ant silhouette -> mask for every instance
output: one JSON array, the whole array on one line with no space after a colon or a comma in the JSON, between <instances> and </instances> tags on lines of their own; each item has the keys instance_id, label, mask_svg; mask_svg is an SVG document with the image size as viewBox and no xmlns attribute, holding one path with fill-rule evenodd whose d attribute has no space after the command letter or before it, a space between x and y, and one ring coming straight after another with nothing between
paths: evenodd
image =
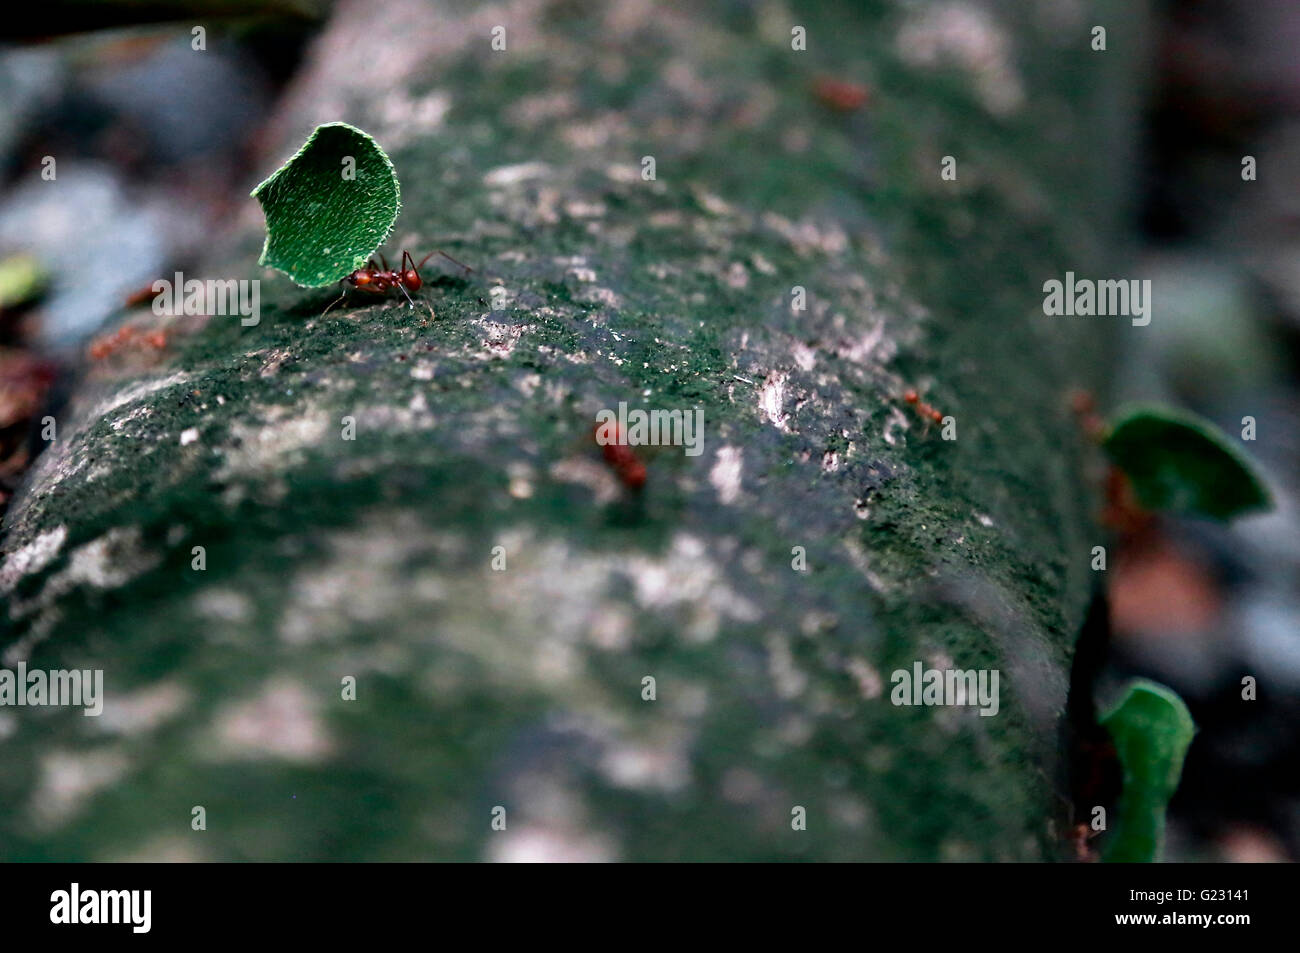
<instances>
[{"instance_id":1,"label":"ant silhouette","mask_svg":"<svg viewBox=\"0 0 1300 953\"><path fill-rule=\"evenodd\" d=\"M415 308L410 292L416 292L425 284L418 271L434 254L438 254L462 268L468 275L473 269L439 250L431 251L417 265L409 252L404 249L400 268L396 270L390 269L385 257L380 253L380 264L376 264L372 256L365 268L358 269L339 280L356 290L372 294L384 295L394 288L400 290L407 299L410 307ZM321 313L322 317L347 296L346 287L342 294Z\"/></svg>"}]
</instances>

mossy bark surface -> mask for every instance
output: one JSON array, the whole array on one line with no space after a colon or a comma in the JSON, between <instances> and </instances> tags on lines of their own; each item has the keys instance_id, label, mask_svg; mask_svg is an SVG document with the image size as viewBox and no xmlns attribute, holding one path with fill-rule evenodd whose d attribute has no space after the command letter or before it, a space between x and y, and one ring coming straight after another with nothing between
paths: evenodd
<instances>
[{"instance_id":1,"label":"mossy bark surface","mask_svg":"<svg viewBox=\"0 0 1300 953\"><path fill-rule=\"evenodd\" d=\"M1062 22L1054 4L822 4L811 14L772 4L537 4L416 6L402 29L367 29L367 4L341 4L275 128L265 170L288 157L318 122L347 120L378 138L401 176L403 208L390 248L443 249L476 268L467 278L448 265L416 303L351 301L320 317L333 293L303 290L254 266L262 237L256 205L202 277L263 277L261 320L174 317L166 355L120 354L91 370L4 522L0 644L7 667L103 669L107 701L98 719L67 709L0 709L0 855L8 859L1035 859L1057 856L1059 739L1072 647L1090 595L1095 503L1086 447L1064 400L1070 386L1104 387L1108 320L1044 317L1042 281L1103 263L1117 188L1093 119L1124 83L1125 52L1091 53L1086 15ZM622 488L591 439L597 409L703 409L704 453L647 452L648 480L639 496ZM1001 710L891 705L890 674L919 660L928 667L1000 670ZM870 85L870 104L849 114L828 109L811 92L821 74ZM899 396L911 386L956 422L957 440L925 426ZM965 48L944 30L955 24L985 45ZM792 26L806 26L808 51L791 50ZM943 156L957 159L957 181L940 178ZM506 26L507 50L491 50L494 25Z\"/></svg>"}]
</instances>

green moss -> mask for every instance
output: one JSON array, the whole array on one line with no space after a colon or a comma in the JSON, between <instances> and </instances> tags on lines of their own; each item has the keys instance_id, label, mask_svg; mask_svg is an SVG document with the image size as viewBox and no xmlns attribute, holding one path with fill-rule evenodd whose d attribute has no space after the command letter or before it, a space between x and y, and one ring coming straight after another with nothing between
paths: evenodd
<instances>
[{"instance_id":1,"label":"green moss","mask_svg":"<svg viewBox=\"0 0 1300 953\"><path fill-rule=\"evenodd\" d=\"M545 43L493 58L476 49L431 61L409 94L451 93L443 126L413 131L393 153L407 207L398 229L423 251L440 246L476 269L467 279L431 269L422 309L356 300L320 316L333 296L266 279L259 325L213 317L141 379L184 378L98 416L95 399L124 389L132 377L91 381L9 519L5 552L66 526L59 556L23 580L1 644L31 639L32 664L104 662L115 693L174 683L188 694L182 715L116 740L86 737L75 713L21 720L0 785L0 802L27 806L40 788L42 751L111 748L125 759L124 780L51 826L34 827L21 811L0 822L0 853L23 858L115 857L165 837L212 858L475 858L494 851L489 808L571 840L599 836L612 856L664 859L989 859L1050 857L1052 741L1072 639L1087 601L1092 527L1081 440L1058 398L1067 385L1099 382L1107 343L1094 326L1042 325L1037 275L1079 266L1076 208L1102 187L1068 156L1090 137L1077 113L1064 140L1044 138L1039 115L992 121L952 75L911 69L895 60L896 13L850 4L808 14L817 56L794 56L741 13L654 18L618 40L627 71L595 69L590 35L551 25ZM705 454L646 453L650 480L637 498L616 489L590 436L594 410L618 404L704 410ZM312 697L329 751L305 760L245 753L207 760L228 705L256 699L279 679ZM1001 715L889 705L889 672L946 654L957 667L1004 669ZM61 585L76 549L133 526L151 563L112 585ZM818 108L808 89L820 72L873 78L878 93L867 111L845 117ZM957 419L957 441L923 430L898 395L908 385ZM937 128L978 185L946 190L927 164ZM742 454L738 499L722 503L714 471L722 445ZM544 781L566 791L573 818L543 817L527 793ZM543 90L558 97L560 116L530 121L526 98ZM258 236L250 233L230 268L251 276ZM549 168L511 184L492 171L539 161ZM208 805L209 831L192 841L188 809ZM338 701L339 678L358 674L358 702ZM667 764L631 781L610 765ZM784 386L778 424L759 394ZM507 572L489 569L492 546L508 547ZM809 809L808 831L791 831L791 806ZM640 700L644 675L657 677L660 701ZM790 310L792 286L808 289L809 310ZM1025 42L1024 58L1072 59ZM657 157L657 180L640 179L641 156ZM207 570L191 570L191 546L206 546ZM791 569L793 546L806 547L809 572ZM342 417L356 418L356 440L341 439ZM1024 198L1035 189L1053 198L1043 210Z\"/></svg>"}]
</instances>

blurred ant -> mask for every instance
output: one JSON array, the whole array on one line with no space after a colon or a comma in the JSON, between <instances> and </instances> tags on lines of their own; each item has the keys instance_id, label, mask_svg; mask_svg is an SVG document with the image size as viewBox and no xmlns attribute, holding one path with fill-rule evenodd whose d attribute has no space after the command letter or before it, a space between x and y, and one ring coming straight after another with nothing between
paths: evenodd
<instances>
[{"instance_id":1,"label":"blurred ant","mask_svg":"<svg viewBox=\"0 0 1300 953\"><path fill-rule=\"evenodd\" d=\"M914 407L916 411L926 422L925 429L927 433L930 423L943 424L944 414L932 406L921 401L918 392L914 389L909 388L903 394L903 400L908 404Z\"/></svg>"},{"instance_id":2,"label":"blurred ant","mask_svg":"<svg viewBox=\"0 0 1300 953\"><path fill-rule=\"evenodd\" d=\"M607 425L598 423L593 435L602 448L602 455L624 486L633 491L639 491L644 486L647 476L646 466L627 442L625 436L615 423L611 442L601 443L601 430Z\"/></svg>"},{"instance_id":3,"label":"blurred ant","mask_svg":"<svg viewBox=\"0 0 1300 953\"><path fill-rule=\"evenodd\" d=\"M870 90L861 84L840 80L830 77L820 77L813 83L813 94L823 105L840 112L852 112L864 106L870 99Z\"/></svg>"},{"instance_id":4,"label":"blurred ant","mask_svg":"<svg viewBox=\"0 0 1300 953\"><path fill-rule=\"evenodd\" d=\"M1102 523L1128 537L1135 537L1151 527L1155 517L1141 506L1128 479L1120 468L1110 464L1106 469L1105 490L1105 505L1100 518ZM1079 425L1087 437L1096 443L1104 442L1107 432L1107 427L1097 408L1095 399L1090 391L1080 389L1069 392L1069 403L1078 420Z\"/></svg>"},{"instance_id":5,"label":"blurred ant","mask_svg":"<svg viewBox=\"0 0 1300 953\"><path fill-rule=\"evenodd\" d=\"M432 251L416 264L409 252L404 250L400 269L392 270L381 252L378 266L372 257L365 268L358 269L340 280L356 290L372 294L384 295L394 288L400 290L407 299L410 307L414 308L414 302L410 293L418 291L424 284L418 270L435 254L439 254L463 269L468 274L474 270L439 250ZM322 316L346 297L347 291L346 287L343 293L322 312Z\"/></svg>"},{"instance_id":6,"label":"blurred ant","mask_svg":"<svg viewBox=\"0 0 1300 953\"><path fill-rule=\"evenodd\" d=\"M114 333L104 335L95 339L89 346L88 353L93 360L100 361L129 346L144 344L156 351L162 351L167 345L168 331L160 330L145 332L133 326L123 325Z\"/></svg>"},{"instance_id":7,"label":"blurred ant","mask_svg":"<svg viewBox=\"0 0 1300 953\"><path fill-rule=\"evenodd\" d=\"M144 304L150 303L156 298L159 293L154 290L152 282L150 284L128 295L124 300L124 307L127 309L132 309Z\"/></svg>"},{"instance_id":8,"label":"blurred ant","mask_svg":"<svg viewBox=\"0 0 1300 953\"><path fill-rule=\"evenodd\" d=\"M1099 443L1104 439L1106 429L1104 421L1098 413L1095 399L1090 391L1083 389L1077 389L1070 392L1069 397L1070 406L1077 418L1080 426L1089 438Z\"/></svg>"},{"instance_id":9,"label":"blurred ant","mask_svg":"<svg viewBox=\"0 0 1300 953\"><path fill-rule=\"evenodd\" d=\"M1076 861L1086 863L1098 860L1097 855L1088 842L1097 836L1101 832L1092 830L1088 824L1080 823L1073 826L1069 835L1069 840L1073 848Z\"/></svg>"}]
</instances>

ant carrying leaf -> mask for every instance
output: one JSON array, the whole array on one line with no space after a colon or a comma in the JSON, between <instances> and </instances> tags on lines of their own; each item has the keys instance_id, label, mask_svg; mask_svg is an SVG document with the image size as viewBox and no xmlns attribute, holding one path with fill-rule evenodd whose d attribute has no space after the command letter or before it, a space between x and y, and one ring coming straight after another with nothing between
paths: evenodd
<instances>
[{"instance_id":1,"label":"ant carrying leaf","mask_svg":"<svg viewBox=\"0 0 1300 953\"><path fill-rule=\"evenodd\" d=\"M383 295L394 289L400 290L407 299L410 307L414 308L414 301L410 293L420 291L424 283L419 271L434 254L438 254L455 264L469 274L474 270L439 250L431 251L417 265L409 252L403 250L400 269L390 269L384 256L380 254L380 264L376 264L372 257L366 267L354 271L339 281L356 290L370 294ZM322 312L322 316L344 299L348 293L346 287L342 294ZM433 313L430 307L431 318Z\"/></svg>"}]
</instances>

